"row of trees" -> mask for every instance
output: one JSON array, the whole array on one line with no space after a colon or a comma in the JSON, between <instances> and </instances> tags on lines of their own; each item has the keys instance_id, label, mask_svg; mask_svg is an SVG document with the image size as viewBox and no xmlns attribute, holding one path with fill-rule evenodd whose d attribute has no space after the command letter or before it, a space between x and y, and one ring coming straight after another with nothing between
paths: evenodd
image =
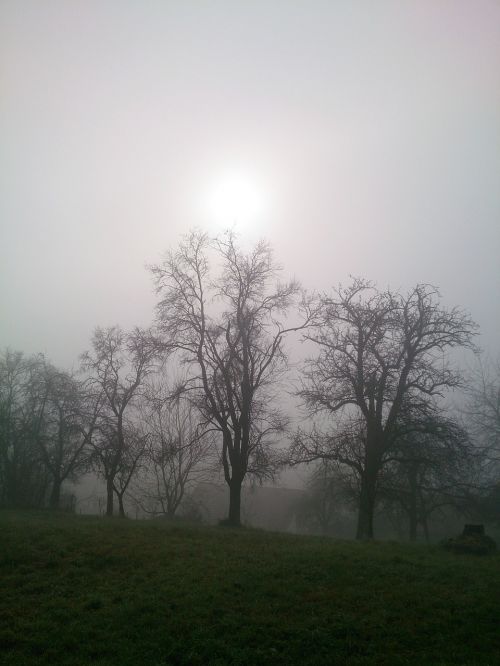
<instances>
[{"instance_id":1,"label":"row of trees","mask_svg":"<svg viewBox=\"0 0 500 666\"><path fill-rule=\"evenodd\" d=\"M61 484L84 469L96 469L107 483L107 513L111 515L115 498L123 516L125 495L135 485L134 495L145 511L175 513L192 478L218 467L229 489L228 522L240 524L241 488L245 478L271 479L283 465L322 461L332 473L337 487L349 493L358 508L357 538L373 538L375 506L398 504L407 516L412 539L420 525L425 532L429 515L445 502L468 504L484 487L491 491L497 482L500 433L498 383L485 379L473 389L474 415L466 429L450 412L447 402L451 390L465 387L464 377L450 363L450 352L458 348L474 349L475 325L462 310L442 307L436 288L419 284L407 294L378 289L368 281L356 279L330 294L305 295L297 282L279 282L280 270L265 242L244 253L231 233L215 239L194 231L152 271L158 296L155 327L126 334L117 327L94 332L91 350L83 354L78 377L55 370L41 357L29 359L7 351L0 367L0 499L3 504L29 504L45 496L50 484L51 506L58 506ZM276 392L290 389L290 363L285 341L291 334L299 334L310 353L301 370L298 391L304 424L296 430ZM289 441L287 449L273 445Z\"/></svg>"},{"instance_id":2,"label":"row of trees","mask_svg":"<svg viewBox=\"0 0 500 666\"><path fill-rule=\"evenodd\" d=\"M66 373L58 371L41 356L26 358L20 353L7 350L0 359L0 500L3 505L28 506L41 504L50 488L50 505L56 508L59 504L62 482L79 471L82 452L92 431L92 423L81 417L87 400L82 386Z\"/></svg>"},{"instance_id":3,"label":"row of trees","mask_svg":"<svg viewBox=\"0 0 500 666\"><path fill-rule=\"evenodd\" d=\"M47 502L51 508L61 508L61 487L66 480L74 481L85 472L96 472L106 484L106 515L112 515L117 500L119 515L125 516L124 497L134 479L142 479L135 487L136 500L147 512L173 515L178 508L190 482L209 452L209 435L201 430L197 416L184 397L171 400L167 387L147 381L154 371L152 340L149 334L138 330L127 336L117 326L105 330L97 329L92 340L92 350L82 355L80 372L76 376L56 369L41 356L28 358L8 350L0 357L0 505L18 507L44 506Z\"/></svg>"}]
</instances>

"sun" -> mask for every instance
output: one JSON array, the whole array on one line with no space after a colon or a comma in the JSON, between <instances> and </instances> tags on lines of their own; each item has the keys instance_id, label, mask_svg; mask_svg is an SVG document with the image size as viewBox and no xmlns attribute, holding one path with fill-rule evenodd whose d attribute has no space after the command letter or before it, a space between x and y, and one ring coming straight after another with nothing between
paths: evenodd
<instances>
[{"instance_id":1,"label":"sun","mask_svg":"<svg viewBox=\"0 0 500 666\"><path fill-rule=\"evenodd\" d=\"M217 228L226 228L234 226L243 226L247 228L254 228L261 225L266 211L266 199L264 191L255 178L241 171L228 171L215 178L207 189L205 206L211 226Z\"/></svg>"}]
</instances>

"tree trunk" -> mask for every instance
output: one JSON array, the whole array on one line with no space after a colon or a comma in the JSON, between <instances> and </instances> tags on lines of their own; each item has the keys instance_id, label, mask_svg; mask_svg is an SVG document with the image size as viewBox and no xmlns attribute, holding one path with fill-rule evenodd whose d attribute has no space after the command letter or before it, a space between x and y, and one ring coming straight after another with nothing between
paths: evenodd
<instances>
[{"instance_id":1,"label":"tree trunk","mask_svg":"<svg viewBox=\"0 0 500 666\"><path fill-rule=\"evenodd\" d=\"M365 474L361 480L361 490L359 498L358 526L356 533L356 539L373 539L373 515L375 511L375 479L369 478L368 479Z\"/></svg>"},{"instance_id":2,"label":"tree trunk","mask_svg":"<svg viewBox=\"0 0 500 666\"><path fill-rule=\"evenodd\" d=\"M373 539L374 535L373 522L374 504L371 500L366 490L362 488L360 498L360 502L358 514L358 519L356 537L357 540Z\"/></svg>"},{"instance_id":3,"label":"tree trunk","mask_svg":"<svg viewBox=\"0 0 500 666\"><path fill-rule=\"evenodd\" d=\"M369 539L373 539L374 535L374 530L373 526L374 522L375 497L376 481L376 476L373 472L369 475L365 472L361 479L361 487L360 498L356 539L360 540Z\"/></svg>"},{"instance_id":4,"label":"tree trunk","mask_svg":"<svg viewBox=\"0 0 500 666\"><path fill-rule=\"evenodd\" d=\"M233 477L229 485L230 494L229 495L229 511L227 523L231 526L237 527L241 527L241 491L242 481Z\"/></svg>"},{"instance_id":5,"label":"tree trunk","mask_svg":"<svg viewBox=\"0 0 500 666\"><path fill-rule=\"evenodd\" d=\"M107 499L106 512L106 516L113 516L113 507L114 499L113 497L114 493L113 482L111 478L107 478Z\"/></svg>"},{"instance_id":6,"label":"tree trunk","mask_svg":"<svg viewBox=\"0 0 500 666\"><path fill-rule=\"evenodd\" d=\"M59 509L60 505L61 484L62 485L61 481L58 477L54 477L49 503L51 509L55 510Z\"/></svg>"},{"instance_id":7,"label":"tree trunk","mask_svg":"<svg viewBox=\"0 0 500 666\"><path fill-rule=\"evenodd\" d=\"M119 511L119 515L121 518L125 518L126 516L124 509L123 499L123 495L122 494L118 494Z\"/></svg>"},{"instance_id":8,"label":"tree trunk","mask_svg":"<svg viewBox=\"0 0 500 666\"><path fill-rule=\"evenodd\" d=\"M357 531L356 538L359 540L374 539L374 516L376 497L377 480L381 464L381 456L379 451L384 449L380 446L383 436L377 423L373 422L367 424L367 429L364 468L361 478L360 500L359 507Z\"/></svg>"}]
</instances>

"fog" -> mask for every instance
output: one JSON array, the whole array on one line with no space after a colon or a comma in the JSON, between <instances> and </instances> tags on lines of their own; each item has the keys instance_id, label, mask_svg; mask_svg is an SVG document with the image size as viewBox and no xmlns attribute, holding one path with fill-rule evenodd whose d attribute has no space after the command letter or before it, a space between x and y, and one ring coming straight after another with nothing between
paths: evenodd
<instances>
[{"instance_id":1,"label":"fog","mask_svg":"<svg viewBox=\"0 0 500 666\"><path fill-rule=\"evenodd\" d=\"M75 365L95 326L119 323L125 328L150 322L155 301L145 264L155 262L194 225L214 233L219 227L206 205L207 193L222 173L243 172L263 195L264 204L253 220L237 210L235 226L246 243L263 235L270 241L281 264L310 288L329 288L353 273L399 289L425 281L439 286L446 304L464 306L481 327L481 346L495 356L499 353L500 147L499 119L500 5L496 2L341 3L235 2L22 2L1 0L0 7L1 96L0 101L0 345L31 352L44 351L57 365Z\"/></svg>"},{"instance_id":2,"label":"fog","mask_svg":"<svg viewBox=\"0 0 500 666\"><path fill-rule=\"evenodd\" d=\"M0 597L0 646L8 664L301 664L499 664L500 527L500 0L0 0Z\"/></svg>"}]
</instances>

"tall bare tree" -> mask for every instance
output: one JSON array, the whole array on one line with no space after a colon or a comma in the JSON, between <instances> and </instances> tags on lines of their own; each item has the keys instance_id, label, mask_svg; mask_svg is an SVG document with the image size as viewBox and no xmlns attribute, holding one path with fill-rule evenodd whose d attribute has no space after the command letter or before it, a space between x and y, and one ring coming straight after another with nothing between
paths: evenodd
<instances>
[{"instance_id":1,"label":"tall bare tree","mask_svg":"<svg viewBox=\"0 0 500 666\"><path fill-rule=\"evenodd\" d=\"M274 261L270 247L265 242L258 243L248 254L241 251L231 233L212 241L205 234L194 232L185 238L176 252L169 253L163 263L152 268L159 298L157 309L159 329L180 355L192 378L184 385L184 391L191 396L204 418L221 436L220 456L225 480L229 488L229 525L240 525L241 487L246 475L250 473L262 478L273 473L272 441L283 432L286 421L280 411L270 405L270 387L287 368L287 357L283 344L285 336L292 331L301 329L306 322L287 327L283 321L300 294L299 286L295 281L280 284L277 280L280 270ZM209 263L209 255L220 270L217 274Z\"/></svg>"},{"instance_id":2,"label":"tall bare tree","mask_svg":"<svg viewBox=\"0 0 500 666\"><path fill-rule=\"evenodd\" d=\"M120 470L124 471L127 452L135 443L135 436L130 436L130 432L135 432L134 425L136 402L145 379L152 370L157 351L157 347L149 331L137 329L127 335L118 326L105 329L97 328L92 339L92 350L82 354L82 367L88 374L89 385L93 386L95 392L101 396L102 402L98 427L92 441L96 461L106 483L107 493L106 515L113 515L113 498L115 490L115 479ZM123 513L123 504L120 500L120 505ZM120 491L116 492L120 499Z\"/></svg>"},{"instance_id":3,"label":"tall bare tree","mask_svg":"<svg viewBox=\"0 0 500 666\"><path fill-rule=\"evenodd\" d=\"M410 408L414 414L425 414L449 389L462 385L461 375L447 363L446 352L454 347L472 347L476 326L466 314L457 308L447 309L439 304L439 293L433 286L419 284L406 295L388 290L380 291L367 281L356 279L347 287L339 287L332 296L322 295L320 313L314 327L306 334L306 338L318 347L318 355L307 362L301 394L313 417L319 414L329 415L335 422L334 434L330 437L335 456L342 457L348 449L346 463L354 466L360 476L360 490L357 538L373 538L373 520L379 474L398 435L398 424L403 413ZM298 459L301 451L304 459L321 454L326 442L324 436L318 441L317 437L296 438L293 455Z\"/></svg>"}]
</instances>

